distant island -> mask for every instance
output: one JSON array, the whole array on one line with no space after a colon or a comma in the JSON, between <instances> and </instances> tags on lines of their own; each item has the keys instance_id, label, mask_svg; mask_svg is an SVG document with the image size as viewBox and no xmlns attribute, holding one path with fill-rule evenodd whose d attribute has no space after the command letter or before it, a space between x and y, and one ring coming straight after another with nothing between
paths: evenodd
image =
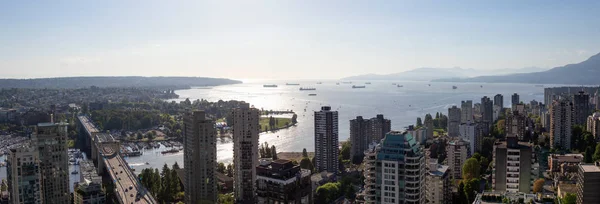
<instances>
[{"instance_id":1,"label":"distant island","mask_svg":"<svg viewBox=\"0 0 600 204\"><path fill-rule=\"evenodd\" d=\"M142 87L146 88L150 87L180 89L185 89L198 86L212 86L234 84L243 83L240 81L222 78L192 77L152 77L130 76L100 76L98 77L70 77L48 78L20 79L0 79L0 88L54 88L63 89L88 88L93 86L98 87Z\"/></svg>"},{"instance_id":2,"label":"distant island","mask_svg":"<svg viewBox=\"0 0 600 204\"><path fill-rule=\"evenodd\" d=\"M513 74L501 76L483 76L468 78L455 78L449 77L445 79L433 80L440 82L476 82L499 83L522 83L545 84L566 84L589 85L596 85L600 84L599 75L600 77L600 53L597 54L582 62L575 64L570 64L560 67L556 67L546 71L529 73Z\"/></svg>"}]
</instances>

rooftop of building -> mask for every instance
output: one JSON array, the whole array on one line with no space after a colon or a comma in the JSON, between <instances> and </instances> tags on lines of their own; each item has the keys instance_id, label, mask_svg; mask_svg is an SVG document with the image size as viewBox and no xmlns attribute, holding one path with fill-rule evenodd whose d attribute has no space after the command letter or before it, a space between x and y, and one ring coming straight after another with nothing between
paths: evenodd
<instances>
[{"instance_id":1,"label":"rooftop of building","mask_svg":"<svg viewBox=\"0 0 600 204\"><path fill-rule=\"evenodd\" d=\"M441 165L436 163L432 164L430 164L430 167L428 173L433 176L437 176L441 177L442 176L448 172L449 166L445 165ZM433 166L436 168L431 168Z\"/></svg>"},{"instance_id":2,"label":"rooftop of building","mask_svg":"<svg viewBox=\"0 0 600 204\"><path fill-rule=\"evenodd\" d=\"M311 175L311 181L316 182L318 182L324 180L328 180L334 176L334 173L325 171L322 172L317 174L315 174Z\"/></svg>"},{"instance_id":3,"label":"rooftop of building","mask_svg":"<svg viewBox=\"0 0 600 204\"><path fill-rule=\"evenodd\" d=\"M581 164L580 166L583 171L583 172L588 173L600 173L600 163L598 162L594 163L596 164Z\"/></svg>"},{"instance_id":4,"label":"rooftop of building","mask_svg":"<svg viewBox=\"0 0 600 204\"><path fill-rule=\"evenodd\" d=\"M583 161L584 157L582 154L552 154L548 156L553 159L557 159L559 163L560 162L567 162L572 163L579 162Z\"/></svg>"},{"instance_id":5,"label":"rooftop of building","mask_svg":"<svg viewBox=\"0 0 600 204\"><path fill-rule=\"evenodd\" d=\"M498 148L520 149L525 149L532 148L532 144L528 142L526 142L518 141L517 137L515 136L511 137L507 137L506 140L497 140L494 145Z\"/></svg>"},{"instance_id":6,"label":"rooftop of building","mask_svg":"<svg viewBox=\"0 0 600 204\"><path fill-rule=\"evenodd\" d=\"M93 182L96 183L100 183L102 182L102 178L98 174L94 165L91 160L81 160L80 163L80 171L82 180L80 182L84 183L88 183L88 184Z\"/></svg>"},{"instance_id":7,"label":"rooftop of building","mask_svg":"<svg viewBox=\"0 0 600 204\"><path fill-rule=\"evenodd\" d=\"M62 126L66 126L70 124L63 122L56 123L48 122L44 122L42 123L38 123L37 127L49 127Z\"/></svg>"},{"instance_id":8,"label":"rooftop of building","mask_svg":"<svg viewBox=\"0 0 600 204\"><path fill-rule=\"evenodd\" d=\"M470 142L466 141L462 138L458 138L448 141L448 144L451 145L468 145L469 143Z\"/></svg>"},{"instance_id":9,"label":"rooftop of building","mask_svg":"<svg viewBox=\"0 0 600 204\"><path fill-rule=\"evenodd\" d=\"M230 177L224 174L219 172L215 172L215 174L218 180L224 182L233 181L233 178Z\"/></svg>"}]
</instances>

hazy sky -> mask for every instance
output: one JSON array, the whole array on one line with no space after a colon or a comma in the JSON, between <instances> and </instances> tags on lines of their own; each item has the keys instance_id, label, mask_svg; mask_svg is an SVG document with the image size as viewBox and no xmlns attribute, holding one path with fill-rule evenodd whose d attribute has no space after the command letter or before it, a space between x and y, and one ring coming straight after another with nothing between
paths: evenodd
<instances>
[{"instance_id":1,"label":"hazy sky","mask_svg":"<svg viewBox=\"0 0 600 204\"><path fill-rule=\"evenodd\" d=\"M497 69L531 67L552 67L582 61L600 51L600 1L501 1L495 4L488 1L437 2L363 1L290 1L284 0L262 1L142 1L103 0L99 1L0 1L0 78L14 78L73 76L101 76L124 75L151 76L203 76L241 79L254 78L303 78L314 79L335 78L368 73L393 73L420 67L457 67L483 69Z\"/></svg>"}]
</instances>

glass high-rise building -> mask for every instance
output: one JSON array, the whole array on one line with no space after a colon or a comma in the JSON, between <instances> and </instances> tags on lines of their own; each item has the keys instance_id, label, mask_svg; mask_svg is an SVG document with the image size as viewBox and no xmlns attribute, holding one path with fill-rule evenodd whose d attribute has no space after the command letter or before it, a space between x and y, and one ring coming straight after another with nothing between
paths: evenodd
<instances>
[{"instance_id":1,"label":"glass high-rise building","mask_svg":"<svg viewBox=\"0 0 600 204\"><path fill-rule=\"evenodd\" d=\"M423 149L415 140L412 135L406 132L394 131L390 131L385 137L379 145L373 149L372 153L368 153L366 157L365 174L365 203L386 204L398 203L409 204L421 204L426 202L425 189L425 176L427 172L425 166L425 158Z\"/></svg>"},{"instance_id":2,"label":"glass high-rise building","mask_svg":"<svg viewBox=\"0 0 600 204\"><path fill-rule=\"evenodd\" d=\"M37 145L39 153L40 163L40 168L42 176L42 180L41 181L44 203L51 204L61 204L70 202L69 177L70 173L68 164L67 129L68 123L40 123L37 127L36 133L32 135L32 139Z\"/></svg>"}]
</instances>

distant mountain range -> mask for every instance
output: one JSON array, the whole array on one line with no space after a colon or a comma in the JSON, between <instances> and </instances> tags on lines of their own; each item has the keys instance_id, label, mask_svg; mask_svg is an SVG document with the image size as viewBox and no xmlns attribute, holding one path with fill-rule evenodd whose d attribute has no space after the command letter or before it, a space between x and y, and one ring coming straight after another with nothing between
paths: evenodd
<instances>
[{"instance_id":1,"label":"distant mountain range","mask_svg":"<svg viewBox=\"0 0 600 204\"><path fill-rule=\"evenodd\" d=\"M478 82L501 83L525 83L548 84L566 84L589 85L596 85L600 84L600 53L597 54L582 62L575 64L570 64L560 67L556 67L546 71L505 75L501 76L482 76L469 78L451 77L447 77L447 79L440 79L434 81L451 82Z\"/></svg>"},{"instance_id":2,"label":"distant mountain range","mask_svg":"<svg viewBox=\"0 0 600 204\"><path fill-rule=\"evenodd\" d=\"M84 88L93 86L100 87L157 87L179 89L184 88L188 88L196 86L211 86L233 84L242 83L241 81L219 78L193 77L151 77L129 76L116 76L112 77L109 76L105 77L72 77L50 78L22 79L0 79L0 88Z\"/></svg>"},{"instance_id":3,"label":"distant mountain range","mask_svg":"<svg viewBox=\"0 0 600 204\"><path fill-rule=\"evenodd\" d=\"M460 68L457 67L453 68L419 68L403 72L391 74L382 75L374 74L369 74L356 76L346 77L341 80L399 80L422 81L430 81L438 79L455 78L466 78L479 76L492 74L503 75L517 73L523 73L543 71L548 69L535 67L531 67L518 69L509 69L485 70L478 70L470 68Z\"/></svg>"}]
</instances>

